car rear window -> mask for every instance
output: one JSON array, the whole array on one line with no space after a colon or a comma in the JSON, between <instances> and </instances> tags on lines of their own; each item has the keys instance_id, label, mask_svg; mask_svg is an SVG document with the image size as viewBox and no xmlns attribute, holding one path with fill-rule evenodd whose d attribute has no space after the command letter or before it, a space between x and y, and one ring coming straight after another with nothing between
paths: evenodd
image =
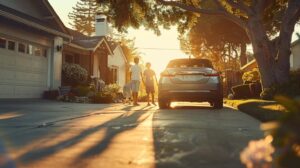
<instances>
[{"instance_id":1,"label":"car rear window","mask_svg":"<svg viewBox=\"0 0 300 168\"><path fill-rule=\"evenodd\" d=\"M212 64L209 60L201 59L181 59L177 60L174 60L170 61L167 67L170 68L193 68L193 67L195 68L200 67L213 68L212 65Z\"/></svg>"}]
</instances>

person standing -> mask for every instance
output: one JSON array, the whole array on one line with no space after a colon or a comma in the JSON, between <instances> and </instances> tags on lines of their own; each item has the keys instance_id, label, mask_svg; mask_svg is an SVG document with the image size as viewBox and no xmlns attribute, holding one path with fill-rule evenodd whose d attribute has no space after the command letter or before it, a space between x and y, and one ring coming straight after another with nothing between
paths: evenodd
<instances>
[{"instance_id":1,"label":"person standing","mask_svg":"<svg viewBox=\"0 0 300 168\"><path fill-rule=\"evenodd\" d=\"M138 94L141 80L143 80L142 77L142 70L140 66L139 65L139 58L137 57L134 58L134 62L135 64L131 67L130 71L130 75L132 91L133 101L133 105L139 105L138 102Z\"/></svg>"},{"instance_id":2,"label":"person standing","mask_svg":"<svg viewBox=\"0 0 300 168\"><path fill-rule=\"evenodd\" d=\"M146 69L143 74L144 74L146 90L147 96L147 101L149 106L150 104L150 94L152 99L152 104L155 105L156 105L155 103L154 96L155 92L154 85L154 79L157 85L157 82L158 84L155 72L151 69L151 63L147 62L149 63L146 63Z\"/></svg>"}]
</instances>

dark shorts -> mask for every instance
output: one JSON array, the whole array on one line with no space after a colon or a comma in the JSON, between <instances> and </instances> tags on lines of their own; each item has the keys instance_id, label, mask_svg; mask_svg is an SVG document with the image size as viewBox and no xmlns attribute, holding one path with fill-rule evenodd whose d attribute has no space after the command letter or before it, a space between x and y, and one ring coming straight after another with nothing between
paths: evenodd
<instances>
[{"instance_id":1,"label":"dark shorts","mask_svg":"<svg viewBox=\"0 0 300 168\"><path fill-rule=\"evenodd\" d=\"M150 84L146 85L146 92L147 94L152 93L156 92L155 91L153 83L151 86L151 84L149 85Z\"/></svg>"}]
</instances>

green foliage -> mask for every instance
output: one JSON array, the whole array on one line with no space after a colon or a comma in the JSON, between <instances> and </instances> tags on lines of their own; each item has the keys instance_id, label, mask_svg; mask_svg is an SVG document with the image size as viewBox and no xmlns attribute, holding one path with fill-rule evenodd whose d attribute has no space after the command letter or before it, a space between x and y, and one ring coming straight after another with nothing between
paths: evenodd
<instances>
[{"instance_id":1,"label":"green foliage","mask_svg":"<svg viewBox=\"0 0 300 168\"><path fill-rule=\"evenodd\" d=\"M71 90L76 94L76 96L82 97L87 96L88 96L89 93L93 91L89 86L84 86L80 85L82 86L78 86Z\"/></svg>"},{"instance_id":2,"label":"green foliage","mask_svg":"<svg viewBox=\"0 0 300 168\"><path fill-rule=\"evenodd\" d=\"M85 84L87 80L88 76L88 74L87 70L82 67L81 66L77 64L73 64L65 63L62 68L62 78L64 82L72 86L75 86L81 84Z\"/></svg>"},{"instance_id":3,"label":"green foliage","mask_svg":"<svg viewBox=\"0 0 300 168\"><path fill-rule=\"evenodd\" d=\"M258 69L256 68L255 68L251 71L245 72L242 77L242 79L244 83L259 82L260 80L260 74Z\"/></svg>"},{"instance_id":4,"label":"green foliage","mask_svg":"<svg viewBox=\"0 0 300 168\"><path fill-rule=\"evenodd\" d=\"M113 103L116 98L117 100L117 96L120 90L120 86L116 84L109 84L111 85L106 85L101 92L97 93L96 94L93 98L95 103Z\"/></svg>"},{"instance_id":5,"label":"green foliage","mask_svg":"<svg viewBox=\"0 0 300 168\"><path fill-rule=\"evenodd\" d=\"M293 71L290 72L290 81L287 83L282 85L276 86L277 94L282 95L288 96L289 97L293 97L300 96L300 68L299 70Z\"/></svg>"},{"instance_id":6,"label":"green foliage","mask_svg":"<svg viewBox=\"0 0 300 168\"><path fill-rule=\"evenodd\" d=\"M74 28L72 29L74 29L80 32L89 36L93 33L95 32L95 25L94 27L95 21L95 16L98 11L99 13L99 6L96 1L97 0L79 0L76 5L77 6L73 7L73 11L69 13L68 18L73 22L69 24Z\"/></svg>"},{"instance_id":7,"label":"green foliage","mask_svg":"<svg viewBox=\"0 0 300 168\"><path fill-rule=\"evenodd\" d=\"M277 161L279 165L279 167L292 168L299 168L300 166L300 110L300 100L298 99L291 99L281 96L275 98L278 102L282 104L287 110L288 112L284 113L284 115L279 121L278 127L271 131L271 133L274 139L273 144L273 145L279 149L279 155L277 159Z\"/></svg>"}]
</instances>

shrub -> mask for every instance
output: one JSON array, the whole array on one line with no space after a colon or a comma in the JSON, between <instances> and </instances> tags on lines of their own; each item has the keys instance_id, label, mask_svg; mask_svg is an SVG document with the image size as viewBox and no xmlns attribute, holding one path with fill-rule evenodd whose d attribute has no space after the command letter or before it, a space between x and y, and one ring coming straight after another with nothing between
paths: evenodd
<instances>
[{"instance_id":1,"label":"shrub","mask_svg":"<svg viewBox=\"0 0 300 168\"><path fill-rule=\"evenodd\" d=\"M276 86L277 94L286 96L291 97L295 97L300 95L300 69L298 69L298 70L290 72L290 81L287 83L282 85Z\"/></svg>"},{"instance_id":2,"label":"shrub","mask_svg":"<svg viewBox=\"0 0 300 168\"><path fill-rule=\"evenodd\" d=\"M232 87L232 91L235 99L247 98L252 97L252 95L250 90L250 86L249 84L245 84L243 85L239 85Z\"/></svg>"},{"instance_id":3,"label":"shrub","mask_svg":"<svg viewBox=\"0 0 300 168\"><path fill-rule=\"evenodd\" d=\"M273 144L278 150L279 148L279 154L277 158L277 162L279 165L279 167L283 167L296 168L300 167L300 111L300 100L287 98L282 96L280 97L275 97L276 100L280 103L286 108L288 112L284 113L284 115L279 121L278 127L274 127L276 128L270 131L274 139Z\"/></svg>"},{"instance_id":4,"label":"shrub","mask_svg":"<svg viewBox=\"0 0 300 168\"><path fill-rule=\"evenodd\" d=\"M99 92L99 93L96 94L93 98L94 103L111 103L113 102L113 98L112 95Z\"/></svg>"},{"instance_id":5,"label":"shrub","mask_svg":"<svg viewBox=\"0 0 300 168\"><path fill-rule=\"evenodd\" d=\"M88 96L88 94L93 90L88 86L78 86L72 89L73 91L76 95L77 96L81 97Z\"/></svg>"},{"instance_id":6,"label":"shrub","mask_svg":"<svg viewBox=\"0 0 300 168\"><path fill-rule=\"evenodd\" d=\"M111 95L113 99L117 98L117 96L121 88L119 85L115 84L111 84L107 85L103 88L102 93L105 95Z\"/></svg>"},{"instance_id":7,"label":"shrub","mask_svg":"<svg viewBox=\"0 0 300 168\"><path fill-rule=\"evenodd\" d=\"M64 82L72 86L75 86L79 84L85 84L88 78L88 74L87 70L83 68L79 65L77 64L73 64L65 63L62 68L62 76L63 82Z\"/></svg>"},{"instance_id":8,"label":"shrub","mask_svg":"<svg viewBox=\"0 0 300 168\"><path fill-rule=\"evenodd\" d=\"M260 74L258 68L255 68L251 71L245 72L242 77L243 82L246 83L251 83L260 81Z\"/></svg>"}]
</instances>

